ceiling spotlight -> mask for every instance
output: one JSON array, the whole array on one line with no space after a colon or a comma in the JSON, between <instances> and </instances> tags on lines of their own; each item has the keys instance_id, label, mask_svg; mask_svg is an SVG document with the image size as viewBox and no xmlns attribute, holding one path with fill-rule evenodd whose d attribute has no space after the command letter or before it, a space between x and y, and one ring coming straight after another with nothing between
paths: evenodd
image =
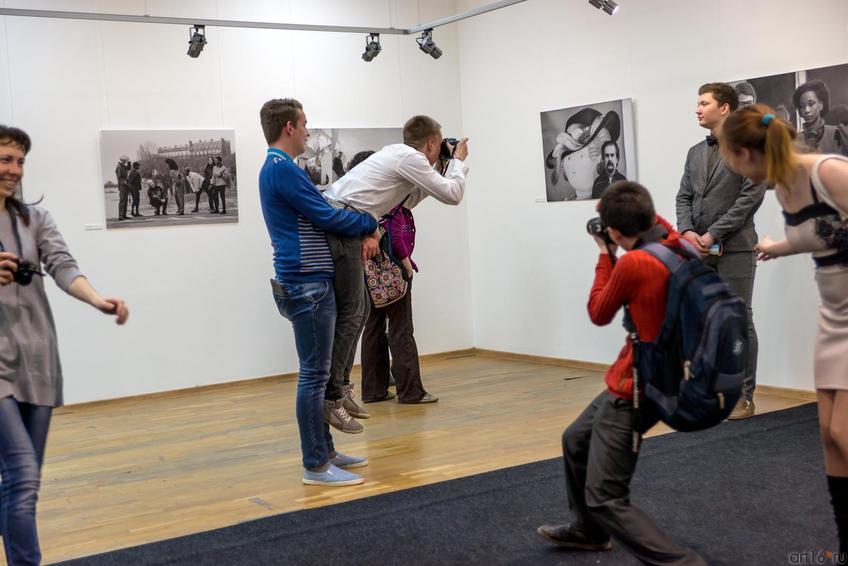
<instances>
[{"instance_id":1,"label":"ceiling spotlight","mask_svg":"<svg viewBox=\"0 0 848 566\"><path fill-rule=\"evenodd\" d=\"M196 58L199 56L207 42L205 35L205 25L194 25L190 30L190 36L188 52L187 53L189 57Z\"/></svg>"},{"instance_id":2,"label":"ceiling spotlight","mask_svg":"<svg viewBox=\"0 0 848 566\"><path fill-rule=\"evenodd\" d=\"M420 37L416 39L420 49L435 59L438 59L443 54L442 50L437 47L432 38L432 29L422 32Z\"/></svg>"},{"instance_id":3,"label":"ceiling spotlight","mask_svg":"<svg viewBox=\"0 0 848 566\"><path fill-rule=\"evenodd\" d=\"M612 0L588 0L591 5L596 8L601 9L605 12L610 15L614 15L618 11L619 7L617 3Z\"/></svg>"},{"instance_id":4,"label":"ceiling spotlight","mask_svg":"<svg viewBox=\"0 0 848 566\"><path fill-rule=\"evenodd\" d=\"M381 51L380 38L379 34L371 33L366 38L366 45L364 53L362 55L362 59L367 62L372 61Z\"/></svg>"},{"instance_id":5,"label":"ceiling spotlight","mask_svg":"<svg viewBox=\"0 0 848 566\"><path fill-rule=\"evenodd\" d=\"M612 0L606 0L605 4L602 9L609 15L614 15L618 11L619 7L617 3Z\"/></svg>"}]
</instances>

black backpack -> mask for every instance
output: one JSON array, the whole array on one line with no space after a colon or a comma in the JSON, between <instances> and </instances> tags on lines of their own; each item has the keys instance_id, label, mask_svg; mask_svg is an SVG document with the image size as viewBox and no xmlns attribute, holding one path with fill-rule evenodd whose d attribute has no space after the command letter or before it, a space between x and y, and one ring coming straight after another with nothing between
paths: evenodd
<instances>
[{"instance_id":1,"label":"black backpack","mask_svg":"<svg viewBox=\"0 0 848 566\"><path fill-rule=\"evenodd\" d=\"M712 427L727 418L741 396L746 371L748 348L747 325L747 307L743 300L735 295L715 271L703 263L698 253L692 249L673 247L654 242L645 244L640 248L662 262L670 272L666 313L658 338L651 342L640 342L631 321L629 327L633 341L634 403L638 409L640 387L658 418L677 431L696 431Z\"/></svg>"}]
</instances>

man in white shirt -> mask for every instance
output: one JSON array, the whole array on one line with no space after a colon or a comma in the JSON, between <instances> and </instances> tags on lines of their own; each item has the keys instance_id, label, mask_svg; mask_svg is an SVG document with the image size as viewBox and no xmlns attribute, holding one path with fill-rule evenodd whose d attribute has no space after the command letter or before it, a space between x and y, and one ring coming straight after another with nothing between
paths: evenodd
<instances>
[{"instance_id":1,"label":"man in white shirt","mask_svg":"<svg viewBox=\"0 0 848 566\"><path fill-rule=\"evenodd\" d=\"M325 191L325 198L335 206L369 213L378 220L406 198L404 206L412 208L429 195L446 204L458 205L463 199L467 169L464 162L468 154L467 137L451 147L452 155L443 176L434 167L438 162L441 166L440 153L443 138L440 124L428 116L415 116L405 123L403 131L404 143L386 146L355 167ZM345 238L328 233L327 237L334 264L334 287L337 311L330 376L325 393L326 406L341 402L349 414L358 418L369 418L369 413L355 402L349 378L355 355L356 346L363 329L368 310L362 259L375 256L380 242L371 236L361 238Z\"/></svg>"}]
</instances>

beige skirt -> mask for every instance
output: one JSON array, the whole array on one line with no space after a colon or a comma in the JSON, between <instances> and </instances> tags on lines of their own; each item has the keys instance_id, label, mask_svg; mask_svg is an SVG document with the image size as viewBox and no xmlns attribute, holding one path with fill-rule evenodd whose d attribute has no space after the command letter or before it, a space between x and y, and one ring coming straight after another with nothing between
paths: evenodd
<instances>
[{"instance_id":1,"label":"beige skirt","mask_svg":"<svg viewBox=\"0 0 848 566\"><path fill-rule=\"evenodd\" d=\"M838 266L831 266L816 269L816 277L821 299L821 305L819 309L814 368L815 383L816 389L831 390L848 390L848 267Z\"/></svg>"}]
</instances>

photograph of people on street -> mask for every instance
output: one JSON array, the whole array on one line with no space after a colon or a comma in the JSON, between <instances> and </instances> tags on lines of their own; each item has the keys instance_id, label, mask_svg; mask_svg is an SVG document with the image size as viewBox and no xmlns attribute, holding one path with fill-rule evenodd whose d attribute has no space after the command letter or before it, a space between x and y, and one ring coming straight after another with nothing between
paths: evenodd
<instances>
[{"instance_id":1,"label":"photograph of people on street","mask_svg":"<svg viewBox=\"0 0 848 566\"><path fill-rule=\"evenodd\" d=\"M236 158L233 132L229 130L168 131L108 130L101 133L102 174L107 229L218 223L234 223L238 221L238 199Z\"/></svg>"}]
</instances>

